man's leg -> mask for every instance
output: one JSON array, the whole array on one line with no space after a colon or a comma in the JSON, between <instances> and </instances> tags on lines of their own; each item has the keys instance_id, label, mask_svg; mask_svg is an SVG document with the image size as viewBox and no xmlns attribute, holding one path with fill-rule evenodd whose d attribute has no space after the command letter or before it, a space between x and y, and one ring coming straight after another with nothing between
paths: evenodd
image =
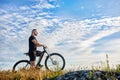
<instances>
[{"instance_id":1,"label":"man's leg","mask_svg":"<svg viewBox=\"0 0 120 80\"><path fill-rule=\"evenodd\" d=\"M30 61L30 67L31 69L35 69L35 61Z\"/></svg>"},{"instance_id":2,"label":"man's leg","mask_svg":"<svg viewBox=\"0 0 120 80\"><path fill-rule=\"evenodd\" d=\"M35 67L36 54L36 52L34 50L33 52L30 56L30 68L34 69Z\"/></svg>"}]
</instances>

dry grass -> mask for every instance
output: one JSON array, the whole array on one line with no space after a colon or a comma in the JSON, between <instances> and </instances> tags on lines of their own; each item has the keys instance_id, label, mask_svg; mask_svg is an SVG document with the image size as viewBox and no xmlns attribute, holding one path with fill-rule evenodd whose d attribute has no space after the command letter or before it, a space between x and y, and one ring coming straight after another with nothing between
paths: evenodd
<instances>
[{"instance_id":1,"label":"dry grass","mask_svg":"<svg viewBox=\"0 0 120 80\"><path fill-rule=\"evenodd\" d=\"M55 77L63 74L63 71L53 72L46 70L41 70L37 69L33 70L27 69L29 70L20 70L16 72L8 71L0 71L0 80L42 80L46 78L54 78Z\"/></svg>"}]
</instances>

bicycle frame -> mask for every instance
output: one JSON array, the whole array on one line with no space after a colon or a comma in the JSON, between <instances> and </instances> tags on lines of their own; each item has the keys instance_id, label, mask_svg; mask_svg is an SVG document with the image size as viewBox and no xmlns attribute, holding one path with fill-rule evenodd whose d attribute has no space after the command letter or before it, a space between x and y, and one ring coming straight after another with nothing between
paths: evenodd
<instances>
[{"instance_id":1,"label":"bicycle frame","mask_svg":"<svg viewBox=\"0 0 120 80\"><path fill-rule=\"evenodd\" d=\"M45 53L48 55L46 57L50 57L51 60L53 64L53 61L51 57L50 56L50 54L45 50L47 49L43 47L43 52L42 50L40 57L39 55L39 59L36 66L40 65L41 62Z\"/></svg>"}]
</instances>

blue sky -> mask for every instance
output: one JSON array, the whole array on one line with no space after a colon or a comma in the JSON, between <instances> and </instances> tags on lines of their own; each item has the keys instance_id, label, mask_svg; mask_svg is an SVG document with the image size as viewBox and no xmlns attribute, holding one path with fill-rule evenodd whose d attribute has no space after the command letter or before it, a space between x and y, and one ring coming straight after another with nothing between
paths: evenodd
<instances>
[{"instance_id":1,"label":"blue sky","mask_svg":"<svg viewBox=\"0 0 120 80\"><path fill-rule=\"evenodd\" d=\"M119 43L120 37L120 1L118 0L19 0L21 1L13 0L0 0L0 50L1 54L0 59L0 68L3 69L11 69L14 63L19 60L22 59L29 59L23 55L23 53L28 51L28 39L30 35L33 28L37 28L39 33L38 37L37 38L40 42L46 44L49 48L49 52L58 52L65 56L67 67L75 65L76 66L88 66L101 64L104 65L105 63L105 57L107 53L109 56L110 64L113 65L119 64L120 60L119 58L120 54L120 49L119 51L120 45L120 41Z\"/></svg>"}]
</instances>

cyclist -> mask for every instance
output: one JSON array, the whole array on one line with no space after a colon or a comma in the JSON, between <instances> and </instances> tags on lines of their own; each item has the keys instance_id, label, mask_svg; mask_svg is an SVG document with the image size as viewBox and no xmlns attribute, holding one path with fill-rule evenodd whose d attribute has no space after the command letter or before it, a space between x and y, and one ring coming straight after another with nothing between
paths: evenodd
<instances>
[{"instance_id":1,"label":"cyclist","mask_svg":"<svg viewBox=\"0 0 120 80\"><path fill-rule=\"evenodd\" d=\"M31 68L35 68L36 52L37 48L38 47L42 47L40 46L44 47L48 47L47 46L43 44L38 42L35 36L39 35L38 34L38 33L37 29L33 29L30 37L29 38L29 52L30 62L30 66Z\"/></svg>"}]
</instances>

